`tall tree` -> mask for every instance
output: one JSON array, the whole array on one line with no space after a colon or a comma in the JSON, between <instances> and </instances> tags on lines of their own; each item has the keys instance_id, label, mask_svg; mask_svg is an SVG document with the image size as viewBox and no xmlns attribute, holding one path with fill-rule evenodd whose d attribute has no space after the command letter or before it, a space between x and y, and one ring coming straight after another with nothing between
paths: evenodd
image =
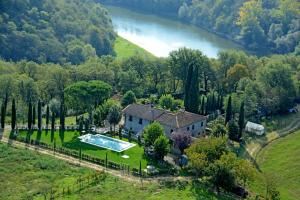
<instances>
[{"instance_id":1,"label":"tall tree","mask_svg":"<svg viewBox=\"0 0 300 200\"><path fill-rule=\"evenodd\" d=\"M205 96L203 95L201 103L201 114L204 115L205 115Z\"/></svg>"},{"instance_id":2,"label":"tall tree","mask_svg":"<svg viewBox=\"0 0 300 200\"><path fill-rule=\"evenodd\" d=\"M55 130L55 114L56 113L52 112L51 119L51 131L54 132Z\"/></svg>"},{"instance_id":3,"label":"tall tree","mask_svg":"<svg viewBox=\"0 0 300 200\"><path fill-rule=\"evenodd\" d=\"M245 122L245 115L244 106L244 102L242 102L240 107L239 118L238 124L239 126L239 133L238 138L240 139L242 136L242 134Z\"/></svg>"},{"instance_id":4,"label":"tall tree","mask_svg":"<svg viewBox=\"0 0 300 200\"><path fill-rule=\"evenodd\" d=\"M232 114L233 116L232 109L232 100L230 95L227 102L227 104L225 118L225 126L232 118Z\"/></svg>"},{"instance_id":5,"label":"tall tree","mask_svg":"<svg viewBox=\"0 0 300 200\"><path fill-rule=\"evenodd\" d=\"M32 124L35 125L36 123L36 109L35 105L33 105L32 110Z\"/></svg>"},{"instance_id":6,"label":"tall tree","mask_svg":"<svg viewBox=\"0 0 300 200\"><path fill-rule=\"evenodd\" d=\"M13 99L12 102L12 107L11 122L11 126L12 130L14 130L16 126L16 110L15 99Z\"/></svg>"},{"instance_id":7,"label":"tall tree","mask_svg":"<svg viewBox=\"0 0 300 200\"><path fill-rule=\"evenodd\" d=\"M38 106L38 129L41 130L42 128L42 103L39 99Z\"/></svg>"},{"instance_id":8,"label":"tall tree","mask_svg":"<svg viewBox=\"0 0 300 200\"><path fill-rule=\"evenodd\" d=\"M185 105L185 109L190 112L197 113L199 112L199 77L198 73L199 69L198 65L190 65L188 69L188 72L185 87L185 96L184 101Z\"/></svg>"},{"instance_id":9,"label":"tall tree","mask_svg":"<svg viewBox=\"0 0 300 200\"><path fill-rule=\"evenodd\" d=\"M32 126L32 117L33 119L32 114L32 104L33 103L29 102L28 109L28 120L27 118L28 125L28 129L31 130Z\"/></svg>"},{"instance_id":10,"label":"tall tree","mask_svg":"<svg viewBox=\"0 0 300 200\"><path fill-rule=\"evenodd\" d=\"M65 107L63 101L60 106L60 130L64 131L65 129Z\"/></svg>"},{"instance_id":11,"label":"tall tree","mask_svg":"<svg viewBox=\"0 0 300 200\"><path fill-rule=\"evenodd\" d=\"M4 103L2 103L1 108L1 128L4 129L5 125L5 115L6 115L5 111L5 107Z\"/></svg>"},{"instance_id":12,"label":"tall tree","mask_svg":"<svg viewBox=\"0 0 300 200\"><path fill-rule=\"evenodd\" d=\"M46 110L46 125L47 129L48 129L50 117L50 112L49 105L47 105Z\"/></svg>"},{"instance_id":13,"label":"tall tree","mask_svg":"<svg viewBox=\"0 0 300 200\"><path fill-rule=\"evenodd\" d=\"M115 127L120 121L122 116L121 111L119 107L115 105L116 106L111 107L108 115L108 120L110 124L113 124L114 130L115 133Z\"/></svg>"}]
</instances>

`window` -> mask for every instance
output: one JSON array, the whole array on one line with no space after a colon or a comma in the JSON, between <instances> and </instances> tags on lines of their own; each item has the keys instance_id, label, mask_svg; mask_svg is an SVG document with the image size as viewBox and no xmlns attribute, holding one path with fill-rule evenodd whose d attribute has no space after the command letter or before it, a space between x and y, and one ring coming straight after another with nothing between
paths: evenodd
<instances>
[{"instance_id":1,"label":"window","mask_svg":"<svg viewBox=\"0 0 300 200\"><path fill-rule=\"evenodd\" d=\"M141 123L142 125L143 121L140 117L139 122L140 125Z\"/></svg>"},{"instance_id":2,"label":"window","mask_svg":"<svg viewBox=\"0 0 300 200\"><path fill-rule=\"evenodd\" d=\"M129 116L129 121L133 121L132 116Z\"/></svg>"},{"instance_id":3,"label":"window","mask_svg":"<svg viewBox=\"0 0 300 200\"><path fill-rule=\"evenodd\" d=\"M203 127L203 122L201 122L201 127Z\"/></svg>"},{"instance_id":4,"label":"window","mask_svg":"<svg viewBox=\"0 0 300 200\"><path fill-rule=\"evenodd\" d=\"M194 124L193 126L192 124L192 130L196 129L195 128Z\"/></svg>"},{"instance_id":5,"label":"window","mask_svg":"<svg viewBox=\"0 0 300 200\"><path fill-rule=\"evenodd\" d=\"M190 127L187 127L187 131L191 130L190 129Z\"/></svg>"}]
</instances>

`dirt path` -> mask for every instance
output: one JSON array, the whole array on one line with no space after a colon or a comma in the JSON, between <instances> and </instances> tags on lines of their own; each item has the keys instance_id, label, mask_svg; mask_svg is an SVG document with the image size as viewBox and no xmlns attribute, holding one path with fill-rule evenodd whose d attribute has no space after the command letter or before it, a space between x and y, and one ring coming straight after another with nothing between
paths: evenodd
<instances>
[{"instance_id":1,"label":"dirt path","mask_svg":"<svg viewBox=\"0 0 300 200\"><path fill-rule=\"evenodd\" d=\"M277 135L278 135L277 137L272 139L268 141L262 145L254 152L255 154L255 160L257 160L257 157L264 148L277 140L286 136L300 129L300 117L296 117L298 118L293 119L293 121L286 127L280 130L276 131Z\"/></svg>"}]
</instances>

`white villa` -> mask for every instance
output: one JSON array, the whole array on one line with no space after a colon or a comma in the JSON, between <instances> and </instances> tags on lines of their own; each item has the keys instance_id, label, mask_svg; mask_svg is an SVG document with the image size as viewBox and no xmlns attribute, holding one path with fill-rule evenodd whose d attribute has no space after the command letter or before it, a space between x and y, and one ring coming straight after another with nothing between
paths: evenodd
<instances>
[{"instance_id":1,"label":"white villa","mask_svg":"<svg viewBox=\"0 0 300 200\"><path fill-rule=\"evenodd\" d=\"M176 113L171 112L166 110L154 108L152 105L130 104L123 111L125 119L124 122L124 127L127 131L131 130L136 135L141 135L143 130L146 126L152 122L157 121L163 126L166 136L170 138L172 133L180 131L190 133L193 137L197 137L204 134L205 132L207 118L204 116L192 113L185 111L180 111Z\"/></svg>"}]
</instances>

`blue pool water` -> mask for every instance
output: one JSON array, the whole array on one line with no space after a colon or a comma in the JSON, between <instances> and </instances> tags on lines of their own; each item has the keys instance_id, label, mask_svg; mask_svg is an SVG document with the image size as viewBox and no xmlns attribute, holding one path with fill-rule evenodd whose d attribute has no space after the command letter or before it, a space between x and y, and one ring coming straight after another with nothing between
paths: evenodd
<instances>
[{"instance_id":1,"label":"blue pool water","mask_svg":"<svg viewBox=\"0 0 300 200\"><path fill-rule=\"evenodd\" d=\"M121 152L133 147L136 145L125 141L124 141L116 139L102 135L99 134L95 135L90 134L86 134L86 135L81 136L78 138L82 141L81 142L89 144L103 148L118 152Z\"/></svg>"}]
</instances>

